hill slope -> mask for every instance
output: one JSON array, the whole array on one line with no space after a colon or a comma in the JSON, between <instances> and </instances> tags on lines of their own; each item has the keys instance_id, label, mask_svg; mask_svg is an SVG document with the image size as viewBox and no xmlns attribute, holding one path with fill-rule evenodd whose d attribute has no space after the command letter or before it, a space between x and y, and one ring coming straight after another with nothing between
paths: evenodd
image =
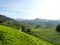
<instances>
[{"instance_id":1,"label":"hill slope","mask_svg":"<svg viewBox=\"0 0 60 45\"><path fill-rule=\"evenodd\" d=\"M19 22L13 19L0 14L0 25L8 26L11 27L16 28L16 29L20 28ZM18 27L19 28L17 28L17 27Z\"/></svg>"},{"instance_id":2,"label":"hill slope","mask_svg":"<svg viewBox=\"0 0 60 45\"><path fill-rule=\"evenodd\" d=\"M23 27L22 26L26 27L27 28L31 28L35 26L35 24L30 22L28 23L27 21L27 23L20 21L18 21L14 19L0 14L0 25L2 25L15 28L19 30L21 30L19 29Z\"/></svg>"},{"instance_id":3,"label":"hill slope","mask_svg":"<svg viewBox=\"0 0 60 45\"><path fill-rule=\"evenodd\" d=\"M31 34L35 36L40 39L43 39L54 44L55 45L60 45L60 32L57 32L56 30L56 26L52 26L50 27L41 27L36 29L32 29Z\"/></svg>"},{"instance_id":4,"label":"hill slope","mask_svg":"<svg viewBox=\"0 0 60 45\"><path fill-rule=\"evenodd\" d=\"M20 32L20 31L9 27L3 26L0 25L0 45L52 45L52 44L47 42L40 39L40 40L33 36L27 34L23 32Z\"/></svg>"}]
</instances>

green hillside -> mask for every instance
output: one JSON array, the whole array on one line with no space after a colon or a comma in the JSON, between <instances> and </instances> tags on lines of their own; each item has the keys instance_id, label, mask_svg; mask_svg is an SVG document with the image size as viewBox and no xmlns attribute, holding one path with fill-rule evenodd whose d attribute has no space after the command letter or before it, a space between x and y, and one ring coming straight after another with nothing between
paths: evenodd
<instances>
[{"instance_id":1,"label":"green hillside","mask_svg":"<svg viewBox=\"0 0 60 45\"><path fill-rule=\"evenodd\" d=\"M56 26L52 26L50 27L41 27L36 29L32 29L32 30L31 34L39 38L39 39L43 39L54 44L55 45L60 45L60 33L56 31Z\"/></svg>"},{"instance_id":2,"label":"green hillside","mask_svg":"<svg viewBox=\"0 0 60 45\"><path fill-rule=\"evenodd\" d=\"M12 18L5 16L1 14L0 15L0 25L6 26L18 29L19 31L22 27L23 25L25 28L26 29L22 31L27 32L28 32L28 29L30 29L36 26L33 22L29 22L25 21L27 22L22 21L18 21Z\"/></svg>"},{"instance_id":3,"label":"green hillside","mask_svg":"<svg viewBox=\"0 0 60 45\"><path fill-rule=\"evenodd\" d=\"M47 42L40 39L40 40L35 37L30 35L23 32L20 32L20 31L9 27L3 26L0 25L0 45L52 45L52 44Z\"/></svg>"}]
</instances>

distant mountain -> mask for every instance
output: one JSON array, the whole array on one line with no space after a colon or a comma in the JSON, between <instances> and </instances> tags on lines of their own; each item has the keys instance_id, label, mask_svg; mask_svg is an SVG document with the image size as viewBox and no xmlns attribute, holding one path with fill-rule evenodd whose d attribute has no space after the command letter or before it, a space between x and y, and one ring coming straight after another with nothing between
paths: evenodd
<instances>
[{"instance_id":1,"label":"distant mountain","mask_svg":"<svg viewBox=\"0 0 60 45\"><path fill-rule=\"evenodd\" d=\"M17 18L14 19L20 21L26 20L28 19Z\"/></svg>"},{"instance_id":2,"label":"distant mountain","mask_svg":"<svg viewBox=\"0 0 60 45\"><path fill-rule=\"evenodd\" d=\"M25 19L21 20L22 19L18 19L16 20L21 21L27 23L32 23L36 25L50 25L48 26L56 25L60 24L60 20L53 20L43 19L35 18L37 19L29 20Z\"/></svg>"},{"instance_id":3,"label":"distant mountain","mask_svg":"<svg viewBox=\"0 0 60 45\"><path fill-rule=\"evenodd\" d=\"M0 24L3 25L15 28L20 29L23 24L25 27L28 27L32 28L38 26L36 25L45 26L43 25L48 26L56 25L60 24L60 20L53 20L41 19L37 18L32 20L24 19L16 18L18 19L13 19L0 14Z\"/></svg>"},{"instance_id":4,"label":"distant mountain","mask_svg":"<svg viewBox=\"0 0 60 45\"><path fill-rule=\"evenodd\" d=\"M19 30L20 30L20 29L23 25L26 29L29 28L29 29L35 27L35 24L33 23L29 20L21 19L17 19L19 20L13 19L11 18L0 14L0 25L2 25L15 28Z\"/></svg>"}]
</instances>

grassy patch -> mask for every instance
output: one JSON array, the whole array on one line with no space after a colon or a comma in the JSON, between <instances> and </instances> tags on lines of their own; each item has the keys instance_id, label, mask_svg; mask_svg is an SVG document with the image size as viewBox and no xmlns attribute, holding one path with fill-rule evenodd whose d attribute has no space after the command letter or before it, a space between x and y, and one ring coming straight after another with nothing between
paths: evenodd
<instances>
[{"instance_id":1,"label":"grassy patch","mask_svg":"<svg viewBox=\"0 0 60 45\"><path fill-rule=\"evenodd\" d=\"M20 32L20 30L17 30L9 27L3 26L0 25L0 45L52 45L52 44L42 40L41 38L40 40L35 37L30 35L23 32Z\"/></svg>"},{"instance_id":2,"label":"grassy patch","mask_svg":"<svg viewBox=\"0 0 60 45\"><path fill-rule=\"evenodd\" d=\"M52 26L50 27L41 27L37 29L32 29L32 30L31 34L39 38L39 39L43 39L56 45L60 45L60 32L59 34L56 30L56 26Z\"/></svg>"}]
</instances>

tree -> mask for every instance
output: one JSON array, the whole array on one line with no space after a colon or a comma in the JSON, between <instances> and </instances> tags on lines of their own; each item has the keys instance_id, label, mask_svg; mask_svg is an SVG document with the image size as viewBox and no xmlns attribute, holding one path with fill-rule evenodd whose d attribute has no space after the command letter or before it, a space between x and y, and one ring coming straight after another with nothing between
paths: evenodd
<instances>
[{"instance_id":1,"label":"tree","mask_svg":"<svg viewBox=\"0 0 60 45\"><path fill-rule=\"evenodd\" d=\"M31 29L24 26L21 27L21 28L23 32L30 32Z\"/></svg>"},{"instance_id":2,"label":"tree","mask_svg":"<svg viewBox=\"0 0 60 45\"><path fill-rule=\"evenodd\" d=\"M59 32L60 32L60 23L58 26L57 24L56 31Z\"/></svg>"},{"instance_id":3,"label":"tree","mask_svg":"<svg viewBox=\"0 0 60 45\"><path fill-rule=\"evenodd\" d=\"M31 29L27 29L27 32L30 32Z\"/></svg>"},{"instance_id":4,"label":"tree","mask_svg":"<svg viewBox=\"0 0 60 45\"><path fill-rule=\"evenodd\" d=\"M22 31L25 31L25 28L22 24L21 30L22 28Z\"/></svg>"},{"instance_id":5,"label":"tree","mask_svg":"<svg viewBox=\"0 0 60 45\"><path fill-rule=\"evenodd\" d=\"M3 20L0 20L0 23L3 23Z\"/></svg>"},{"instance_id":6,"label":"tree","mask_svg":"<svg viewBox=\"0 0 60 45\"><path fill-rule=\"evenodd\" d=\"M40 25L38 25L34 28L40 28Z\"/></svg>"}]
</instances>

